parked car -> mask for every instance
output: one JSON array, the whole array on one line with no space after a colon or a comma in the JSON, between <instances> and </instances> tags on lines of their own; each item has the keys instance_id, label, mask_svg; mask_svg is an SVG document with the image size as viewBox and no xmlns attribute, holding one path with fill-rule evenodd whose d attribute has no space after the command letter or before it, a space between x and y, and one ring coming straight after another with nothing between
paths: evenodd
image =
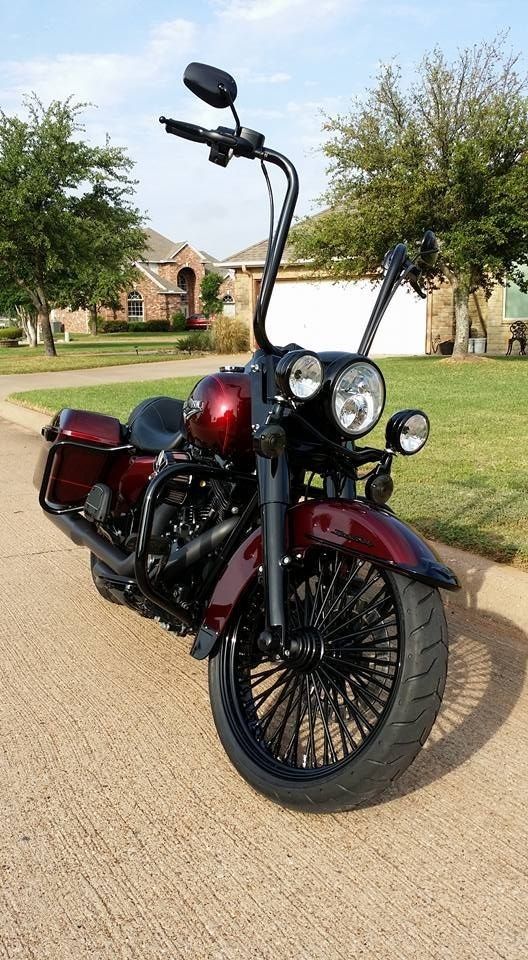
<instances>
[{"instance_id":1,"label":"parked car","mask_svg":"<svg viewBox=\"0 0 528 960\"><path fill-rule=\"evenodd\" d=\"M204 313L194 313L186 318L185 326L187 330L206 330L212 325L212 319L207 317Z\"/></svg>"}]
</instances>

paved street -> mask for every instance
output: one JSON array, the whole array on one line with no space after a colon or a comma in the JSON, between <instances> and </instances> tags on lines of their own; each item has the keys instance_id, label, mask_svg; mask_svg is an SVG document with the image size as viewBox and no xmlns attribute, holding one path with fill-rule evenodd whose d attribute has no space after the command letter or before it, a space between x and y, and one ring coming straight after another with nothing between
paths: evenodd
<instances>
[{"instance_id":1,"label":"paved street","mask_svg":"<svg viewBox=\"0 0 528 960\"><path fill-rule=\"evenodd\" d=\"M527 637L517 622L451 606L448 611L452 648L449 681L443 710L429 744L402 780L379 805L347 814L318 817L280 809L254 793L233 770L217 740L209 710L205 667L187 656L188 645L120 607L106 604L91 587L86 551L72 546L39 512L31 479L40 440L32 433L0 419L0 957L19 960L95 960L179 958L232 960L521 960L528 955L528 728ZM155 376L153 364L141 369L142 376Z\"/></svg>"}]
</instances>

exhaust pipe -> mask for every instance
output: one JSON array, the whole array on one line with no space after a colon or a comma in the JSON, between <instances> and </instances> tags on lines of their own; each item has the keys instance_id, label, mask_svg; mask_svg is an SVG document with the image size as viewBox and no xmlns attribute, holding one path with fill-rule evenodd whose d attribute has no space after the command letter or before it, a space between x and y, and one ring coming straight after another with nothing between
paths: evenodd
<instances>
[{"instance_id":1,"label":"exhaust pipe","mask_svg":"<svg viewBox=\"0 0 528 960\"><path fill-rule=\"evenodd\" d=\"M92 523L77 514L68 514L48 514L50 520L76 544L87 548L108 568L119 576L127 578L134 577L135 554L126 554L97 533ZM173 547L163 571L163 577L169 582L173 582L190 567L196 564L208 554L220 546L237 524L239 519L236 515L226 519L216 526L204 532L181 548Z\"/></svg>"},{"instance_id":2,"label":"exhaust pipe","mask_svg":"<svg viewBox=\"0 0 528 960\"><path fill-rule=\"evenodd\" d=\"M87 548L101 561L108 567L120 576L127 577L134 576L134 554L126 554L97 533L92 523L77 514L64 514L48 514L50 520L76 544Z\"/></svg>"},{"instance_id":3,"label":"exhaust pipe","mask_svg":"<svg viewBox=\"0 0 528 960\"><path fill-rule=\"evenodd\" d=\"M163 580L169 583L173 582L190 567L194 565L214 550L219 547L239 522L239 516L233 516L226 519L214 527L204 532L180 548L173 546L166 564L163 569Z\"/></svg>"}]
</instances>

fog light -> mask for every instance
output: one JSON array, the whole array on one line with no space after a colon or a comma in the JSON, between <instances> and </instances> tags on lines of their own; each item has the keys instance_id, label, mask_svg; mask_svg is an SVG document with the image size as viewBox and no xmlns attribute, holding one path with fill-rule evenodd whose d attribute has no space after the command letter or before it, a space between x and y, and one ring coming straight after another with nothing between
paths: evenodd
<instances>
[{"instance_id":1,"label":"fog light","mask_svg":"<svg viewBox=\"0 0 528 960\"><path fill-rule=\"evenodd\" d=\"M411 455L420 451L427 441L429 434L429 420L425 413L419 410L411 409L398 412L389 419L386 429L386 444L389 449L405 455Z\"/></svg>"}]
</instances>

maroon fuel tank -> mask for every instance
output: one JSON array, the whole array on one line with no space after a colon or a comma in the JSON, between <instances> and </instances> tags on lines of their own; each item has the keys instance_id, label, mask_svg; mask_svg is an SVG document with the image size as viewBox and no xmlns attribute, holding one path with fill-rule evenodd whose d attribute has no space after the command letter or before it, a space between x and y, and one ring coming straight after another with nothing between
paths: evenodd
<instances>
[{"instance_id":1,"label":"maroon fuel tank","mask_svg":"<svg viewBox=\"0 0 528 960\"><path fill-rule=\"evenodd\" d=\"M252 453L250 376L245 373L225 370L205 377L196 384L184 405L184 416L188 436L196 445L218 453L225 457L239 456L244 457Z\"/></svg>"}]
</instances>

